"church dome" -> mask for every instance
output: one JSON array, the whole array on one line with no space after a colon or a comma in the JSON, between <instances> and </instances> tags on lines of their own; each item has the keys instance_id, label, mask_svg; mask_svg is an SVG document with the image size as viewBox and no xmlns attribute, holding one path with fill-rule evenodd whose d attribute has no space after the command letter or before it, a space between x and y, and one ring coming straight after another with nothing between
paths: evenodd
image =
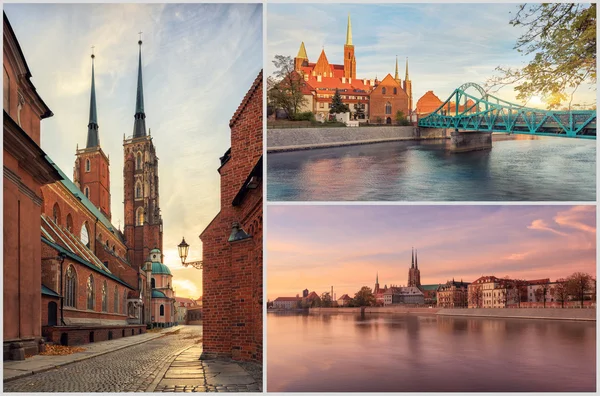
<instances>
[{"instance_id":1,"label":"church dome","mask_svg":"<svg viewBox=\"0 0 600 396\"><path fill-rule=\"evenodd\" d=\"M152 298L167 298L167 297L163 292L153 289L152 292Z\"/></svg>"},{"instance_id":2,"label":"church dome","mask_svg":"<svg viewBox=\"0 0 600 396\"><path fill-rule=\"evenodd\" d=\"M165 265L159 262L152 262L152 274L159 274L172 275L170 269Z\"/></svg>"}]
</instances>

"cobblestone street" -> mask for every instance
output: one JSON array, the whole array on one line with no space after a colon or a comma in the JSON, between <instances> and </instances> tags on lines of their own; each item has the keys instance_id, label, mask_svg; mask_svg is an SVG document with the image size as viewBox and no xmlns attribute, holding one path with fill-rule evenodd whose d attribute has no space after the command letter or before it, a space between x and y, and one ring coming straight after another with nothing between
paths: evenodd
<instances>
[{"instance_id":1,"label":"cobblestone street","mask_svg":"<svg viewBox=\"0 0 600 396\"><path fill-rule=\"evenodd\" d=\"M262 381L257 381L237 364L232 363L228 371L234 371L235 375L228 377L238 379L241 383L232 382L226 387L207 380L222 366L212 367L213 363L198 361L201 348L201 326L182 326L176 332L136 345L54 369L4 383L4 392L123 392L166 391L194 392L203 391L259 391L262 387Z\"/></svg>"}]
</instances>

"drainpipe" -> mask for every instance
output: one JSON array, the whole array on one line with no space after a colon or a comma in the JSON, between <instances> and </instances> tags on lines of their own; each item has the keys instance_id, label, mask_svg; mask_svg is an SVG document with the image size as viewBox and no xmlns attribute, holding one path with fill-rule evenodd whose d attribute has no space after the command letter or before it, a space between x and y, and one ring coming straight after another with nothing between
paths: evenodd
<instances>
[{"instance_id":1,"label":"drainpipe","mask_svg":"<svg viewBox=\"0 0 600 396\"><path fill-rule=\"evenodd\" d=\"M58 256L58 258L60 261L60 280L61 278L60 287L60 291L61 297L60 301L61 307L61 325L65 326L64 317L64 300L63 279L63 263L66 256L64 253L60 252Z\"/></svg>"}]
</instances>

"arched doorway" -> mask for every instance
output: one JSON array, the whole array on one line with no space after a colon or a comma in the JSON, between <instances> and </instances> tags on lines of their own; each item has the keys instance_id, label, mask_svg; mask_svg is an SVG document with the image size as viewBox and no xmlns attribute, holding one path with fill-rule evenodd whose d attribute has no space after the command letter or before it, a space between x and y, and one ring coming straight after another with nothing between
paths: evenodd
<instances>
[{"instance_id":1,"label":"arched doorway","mask_svg":"<svg viewBox=\"0 0 600 396\"><path fill-rule=\"evenodd\" d=\"M387 117L386 120L386 124L391 124L392 122L391 118L389 117Z\"/></svg>"},{"instance_id":2,"label":"arched doorway","mask_svg":"<svg viewBox=\"0 0 600 396\"><path fill-rule=\"evenodd\" d=\"M56 326L57 324L57 303L53 301L52 301L48 303L48 326Z\"/></svg>"}]
</instances>

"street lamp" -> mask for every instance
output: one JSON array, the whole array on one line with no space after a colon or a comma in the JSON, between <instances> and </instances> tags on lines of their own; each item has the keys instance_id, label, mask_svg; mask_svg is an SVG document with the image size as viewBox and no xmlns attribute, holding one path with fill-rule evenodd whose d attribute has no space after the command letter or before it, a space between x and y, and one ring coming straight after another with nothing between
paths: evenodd
<instances>
[{"instance_id":1,"label":"street lamp","mask_svg":"<svg viewBox=\"0 0 600 396\"><path fill-rule=\"evenodd\" d=\"M185 261L187 258L189 250L189 244L187 244L184 237L183 237L181 242L178 246L178 250L180 258L181 258L182 264L185 267L192 266L197 269L202 269L203 267L203 261L199 261L187 262Z\"/></svg>"}]
</instances>

